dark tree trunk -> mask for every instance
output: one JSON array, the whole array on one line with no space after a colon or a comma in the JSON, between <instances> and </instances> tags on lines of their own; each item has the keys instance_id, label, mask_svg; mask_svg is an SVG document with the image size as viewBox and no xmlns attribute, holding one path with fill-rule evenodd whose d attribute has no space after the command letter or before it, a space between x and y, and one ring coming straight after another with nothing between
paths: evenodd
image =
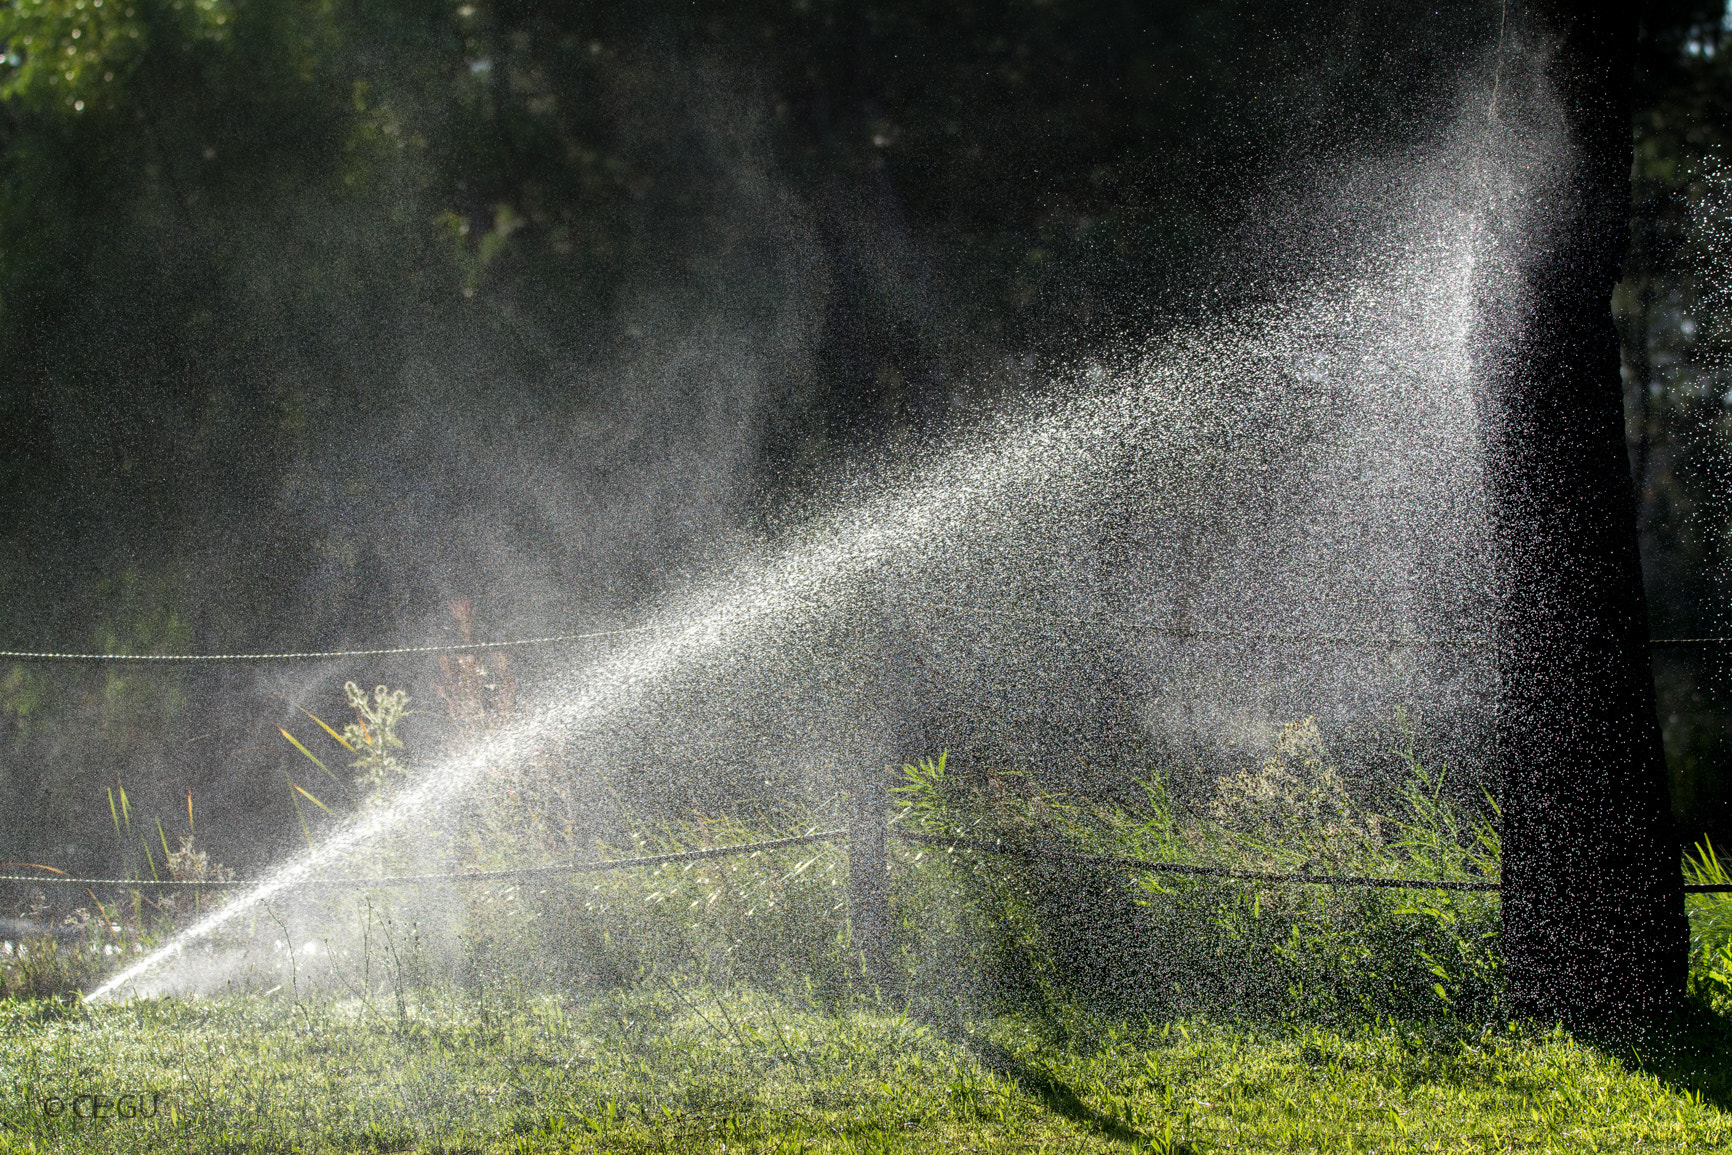
<instances>
[{"instance_id":1,"label":"dark tree trunk","mask_svg":"<svg viewBox=\"0 0 1732 1155\"><path fill-rule=\"evenodd\" d=\"M1495 634L1501 689L1498 741L1503 773L1504 931L1510 995L1518 1012L1577 1024L1642 1017L1661 1010L1683 993L1688 935L1652 682L1611 295L1628 241L1631 76L1636 33L1636 5L1564 1L1509 9L1490 151L1509 197L1491 212L1493 234L1479 348L1499 581Z\"/></svg>"}]
</instances>

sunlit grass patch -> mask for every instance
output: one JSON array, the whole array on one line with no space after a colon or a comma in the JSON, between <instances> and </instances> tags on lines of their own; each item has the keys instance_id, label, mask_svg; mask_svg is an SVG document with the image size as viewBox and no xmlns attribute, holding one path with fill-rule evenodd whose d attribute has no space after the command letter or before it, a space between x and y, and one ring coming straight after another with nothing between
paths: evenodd
<instances>
[{"instance_id":1,"label":"sunlit grass patch","mask_svg":"<svg viewBox=\"0 0 1732 1155\"><path fill-rule=\"evenodd\" d=\"M1058 1038L1049 1024L1006 1018L948 1031L868 1005L831 1015L798 998L662 984L576 1001L555 995L425 996L411 1004L406 1022L369 1012L358 1003L257 997L143 1001L91 1008L39 1003L8 1004L0 1024L0 1150L49 1152L238 1151L280 1152L853 1151L1720 1150L1732 1145L1726 1077L1697 1091L1641 1070L1636 1058L1588 1046L1560 1033L1515 1029L1430 1033L1388 1022L1349 1029L1249 1027L1196 1018L1152 1026L1078 1019ZM1704 1072L1728 1066L1725 1047L1700 1058Z\"/></svg>"},{"instance_id":2,"label":"sunlit grass patch","mask_svg":"<svg viewBox=\"0 0 1732 1155\"><path fill-rule=\"evenodd\" d=\"M1193 1022L1164 1025L1157 1043L1145 1036L1113 1039L1101 1047L1053 1055L1052 1068L1110 1114L1129 1117L1147 1129L1163 1124L1200 1149L1259 1150L1565 1151L1720 1150L1732 1141L1732 1116L1698 1092L1671 1086L1567 1035L1505 1029L1461 1037L1428 1037L1394 1024L1343 1031L1300 1029L1281 1033L1245 1032L1223 1025Z\"/></svg>"}]
</instances>

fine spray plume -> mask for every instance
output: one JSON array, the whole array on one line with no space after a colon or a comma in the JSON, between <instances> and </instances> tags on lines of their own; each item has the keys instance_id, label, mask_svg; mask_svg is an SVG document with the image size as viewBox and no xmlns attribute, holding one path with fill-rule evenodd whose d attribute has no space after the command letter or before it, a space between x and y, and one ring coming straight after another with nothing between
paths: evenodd
<instances>
[{"instance_id":1,"label":"fine spray plume","mask_svg":"<svg viewBox=\"0 0 1732 1155\"><path fill-rule=\"evenodd\" d=\"M1469 767L1487 732L1495 683L1485 626L1491 595L1477 384L1476 318L1520 254L1513 214L1559 149L1537 129L1495 145L1483 83L1450 128L1403 155L1343 161L1260 224L1303 276L1288 276L1233 316L1179 325L1126 352L1075 361L1038 391L883 466L768 542L748 542L730 513L765 413L803 377L823 274L806 254L800 205L757 163L733 185L740 230L776 241L781 308L753 329L719 309L685 335L657 335L627 373L594 447L632 458L540 470L527 481L549 522L586 536L624 583L657 552L631 529L660 514L676 522L673 577L605 608L612 629L562 675L519 686L514 718L388 792L88 994L91 1001L307 982L353 965L372 927L360 893L309 884L322 879L461 872L476 860L459 827L482 811L528 828L546 817L511 809L526 765L572 806L570 822L627 856L638 853L616 816L802 815L804 829L835 826L862 770L948 755L977 780L1018 767L1079 796L1111 797L1162 765L1196 792L1307 717L1329 736L1367 734L1407 710ZM396 951L412 932L432 955L473 939L476 903L497 907L496 936L533 936L571 956L602 948L566 938L536 903L544 878L487 884L433 881L391 889ZM476 516L459 527L490 541L503 587L523 568L527 624L560 599L562 574L536 569L537 541L513 539L504 519ZM457 469L482 472L494 436L461 426L477 447Z\"/></svg>"}]
</instances>

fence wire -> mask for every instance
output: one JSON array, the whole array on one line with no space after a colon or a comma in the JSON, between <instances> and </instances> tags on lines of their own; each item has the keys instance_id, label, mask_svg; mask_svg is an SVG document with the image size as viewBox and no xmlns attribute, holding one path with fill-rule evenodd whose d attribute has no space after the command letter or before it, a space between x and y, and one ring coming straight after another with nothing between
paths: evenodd
<instances>
[{"instance_id":1,"label":"fence wire","mask_svg":"<svg viewBox=\"0 0 1732 1155\"><path fill-rule=\"evenodd\" d=\"M1257 871L1092 854L1053 845L1033 846L950 836L891 830L887 836L915 845L937 846L1026 859L1177 875L1330 887L1485 892L1501 891L1501 882L1493 880L1442 880L1323 874L1302 870L1289 872ZM604 872L725 858L814 843L847 840L850 832L840 829L740 844L656 855L499 870L361 877L309 878L292 881L286 888L357 888L495 881ZM168 889L241 889L262 885L270 880L169 879L159 880L2 875L0 883L46 884L143 890ZM1732 893L1732 884L1687 884L1682 887L1687 893Z\"/></svg>"},{"instance_id":2,"label":"fence wire","mask_svg":"<svg viewBox=\"0 0 1732 1155\"><path fill-rule=\"evenodd\" d=\"M847 838L847 831L835 830L741 844L656 855L498 870L359 877L309 878L293 880L284 889L311 887L354 888L436 884L448 882L480 882L574 874L594 873L737 856L788 847ZM67 876L30 876L0 875L0 883L19 882L146 890L164 888L242 889L266 884L270 879L181 879L159 880L78 878Z\"/></svg>"},{"instance_id":3,"label":"fence wire","mask_svg":"<svg viewBox=\"0 0 1732 1155\"><path fill-rule=\"evenodd\" d=\"M1091 854L1053 846L1025 846L973 839L897 831L893 836L914 844L939 846L1028 859L1190 876L1216 877L1230 880L1304 884L1343 888L1375 888L1494 892L1501 889L1500 882L1410 879L1367 876L1318 874L1301 870L1293 872L1256 871Z\"/></svg>"},{"instance_id":4,"label":"fence wire","mask_svg":"<svg viewBox=\"0 0 1732 1155\"><path fill-rule=\"evenodd\" d=\"M203 654L127 654L62 651L0 650L0 661L89 664L261 664L478 652L554 647L592 640L650 632L657 627L643 626L491 642L328 651ZM1481 635L1410 635L1367 632L1310 633L1270 631L1237 631L1213 627L1168 625L1077 615L1028 615L991 608L939 604L932 608L1026 621L1093 623L1109 620L1128 631L1159 636L1205 640L1236 640L1343 646L1375 646L1469 650L1490 648L1491 639ZM1732 636L1650 638L1649 648L1675 648L1732 646Z\"/></svg>"},{"instance_id":5,"label":"fence wire","mask_svg":"<svg viewBox=\"0 0 1732 1155\"><path fill-rule=\"evenodd\" d=\"M0 660L38 662L168 664L227 663L231 664L293 662L431 654L445 654L548 647L645 632L654 627L643 626L492 642L333 651L216 654L122 654L75 652L0 651Z\"/></svg>"}]
</instances>

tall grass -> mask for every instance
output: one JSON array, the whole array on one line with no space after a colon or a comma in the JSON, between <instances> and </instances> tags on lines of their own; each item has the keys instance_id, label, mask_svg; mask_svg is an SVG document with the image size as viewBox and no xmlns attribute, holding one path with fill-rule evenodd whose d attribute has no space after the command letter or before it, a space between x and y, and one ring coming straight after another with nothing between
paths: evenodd
<instances>
[{"instance_id":1,"label":"tall grass","mask_svg":"<svg viewBox=\"0 0 1732 1155\"><path fill-rule=\"evenodd\" d=\"M947 773L944 757L904 768L892 828L991 839L1025 853L1014 857L892 843L892 913L898 993L947 1022L991 1010L1053 1011L1070 1005L1161 1018L1206 1010L1328 1021L1388 1014L1488 1020L1497 1005L1496 897L1423 891L1353 891L1155 874L1043 856L1042 847L1201 865L1459 879L1496 877L1499 845L1488 815L1462 815L1443 793L1441 779L1406 750L1401 808L1387 815L1357 805L1328 761L1314 723L1287 726L1262 764L1222 780L1208 807L1188 812L1151 776L1137 806L1095 804L1053 795L1010 775L969 787ZM503 983L598 991L677 982L797 989L827 1005L874 993L848 927L846 846L813 844L710 860L522 880L333 892L268 910L221 947L251 952L243 985L298 990L324 985L400 1017L419 991L451 984L478 994ZM573 799L556 767L532 758L491 770L492 781L469 805L353 857L347 872L365 875L483 870L713 848L833 827L846 800L807 812L791 807L753 821L694 815L682 823L647 823L610 798ZM41 943L0 968L20 994L82 986L184 913L160 906L153 922L141 906L136 927L106 908L84 919L93 929L77 944ZM194 853L175 853L176 874L206 865Z\"/></svg>"},{"instance_id":2,"label":"tall grass","mask_svg":"<svg viewBox=\"0 0 1732 1155\"><path fill-rule=\"evenodd\" d=\"M1286 726L1263 764L1221 781L1208 805L1188 811L1177 805L1157 776L1145 781L1139 806L1108 806L1044 793L1032 782L994 779L972 787L946 773L942 760L907 768L901 793L912 829L998 841L1023 853L1016 858L964 850L937 858L929 869L942 870L979 912L990 998L1002 1009L1081 1006L1159 1018L1210 1012L1328 1022L1384 1016L1490 1022L1499 1010L1498 901L1495 894L1396 889L1351 889L1165 874L1092 864L1040 852L1045 847L1109 856L1237 869L1456 880L1496 879L1501 855L1492 813L1463 814L1442 791L1442 779L1407 749L1400 754L1405 776L1393 813L1376 813L1354 801L1327 759L1313 722Z\"/></svg>"},{"instance_id":3,"label":"tall grass","mask_svg":"<svg viewBox=\"0 0 1732 1155\"><path fill-rule=\"evenodd\" d=\"M192 798L187 794L187 833L175 833L173 845L162 819L134 822L133 807L121 782L106 790L116 843L113 856L132 885L70 890L47 873L60 874L58 868L15 863L45 872L41 885L27 884L22 905L0 930L0 997L18 999L73 997L96 984L109 970L148 950L223 896L223 887L188 889L162 887L162 881L220 883L233 878L233 871L213 860L196 842Z\"/></svg>"},{"instance_id":4,"label":"tall grass","mask_svg":"<svg viewBox=\"0 0 1732 1155\"><path fill-rule=\"evenodd\" d=\"M1351 890L1163 874L1075 862L1044 849L1219 867L1470 881L1497 878L1500 852L1493 805L1469 814L1448 799L1441 776L1407 748L1397 753L1403 778L1395 806L1380 814L1355 801L1330 763L1313 722L1288 725L1260 764L1222 781L1207 805L1187 811L1151 776L1136 806L1095 803L1045 793L1029 779L1004 775L973 786L949 774L944 756L904 768L890 820L892 829L997 842L1016 855L891 841L895 992L936 1020L955 1022L998 1010L1052 1017L1078 1009L1162 1019L1205 1011L1317 1022L1363 1021L1385 1015L1487 1023L1499 1015L1498 901L1495 894L1405 890ZM562 983L606 990L669 980L798 987L830 1003L873 993L847 922L845 846L806 846L723 859L562 878L518 893L474 914L516 925L518 949ZM839 801L821 811L747 823L716 818L650 826L616 811L606 824L638 832L607 855L625 857L754 841L836 824ZM500 861L521 858L521 839L502 830L484 839ZM554 838L535 853L567 853Z\"/></svg>"},{"instance_id":5,"label":"tall grass","mask_svg":"<svg viewBox=\"0 0 1732 1155\"><path fill-rule=\"evenodd\" d=\"M891 841L892 989L876 988L848 925L846 844L817 843L700 861L523 878L307 893L263 912L210 949L248 956L240 987L332 990L397 1019L431 990L555 989L595 993L645 988L760 986L837 1008L859 997L905 999L931 1021L961 1024L983 1013L1017 1012L1055 1023L1074 1011L1165 1020L1201 1013L1317 1023L1362 1022L1382 1017L1482 1025L1502 1017L1498 896L1426 889L1425 881L1495 881L1501 861L1495 802L1466 808L1409 743L1393 752L1398 786L1376 807L1356 796L1333 765L1314 721L1287 724L1260 761L1219 779L1211 795L1183 805L1151 774L1133 804L1055 795L1030 777L1004 774L969 783L950 773L944 756L903 767L889 820L893 829L997 843L1009 853ZM487 786L463 805L352 856L344 872L361 875L482 871L718 848L837 827L847 799L742 817L692 815L683 821L649 821L606 794L580 796L556 758L531 756L489 769ZM192 913L162 901L147 906L142 885L133 895L134 917L105 905L77 915L79 935L0 949L0 979L9 995L42 995L84 987ZM1732 1001L1732 896L1692 896L1692 989L1705 998ZM1075 854L1265 872L1346 874L1415 879L1415 888L1366 889L1169 874L1077 860ZM189 840L171 854L164 835L164 862L176 876L217 872ZM365 759L366 736L383 745L388 726L362 722L332 739ZM1727 879L1712 847L1704 843L1684 864L1695 881ZM479 733L491 724L487 712L452 694L453 714ZM357 782L381 791L386 778L357 762Z\"/></svg>"},{"instance_id":6,"label":"tall grass","mask_svg":"<svg viewBox=\"0 0 1732 1155\"><path fill-rule=\"evenodd\" d=\"M1687 895L1686 902L1691 927L1690 984L1693 993L1721 1011L1732 1011L1732 893L1698 893ZM1722 864L1710 840L1705 839L1683 858L1687 883L1699 885L1732 885L1732 878Z\"/></svg>"}]
</instances>

